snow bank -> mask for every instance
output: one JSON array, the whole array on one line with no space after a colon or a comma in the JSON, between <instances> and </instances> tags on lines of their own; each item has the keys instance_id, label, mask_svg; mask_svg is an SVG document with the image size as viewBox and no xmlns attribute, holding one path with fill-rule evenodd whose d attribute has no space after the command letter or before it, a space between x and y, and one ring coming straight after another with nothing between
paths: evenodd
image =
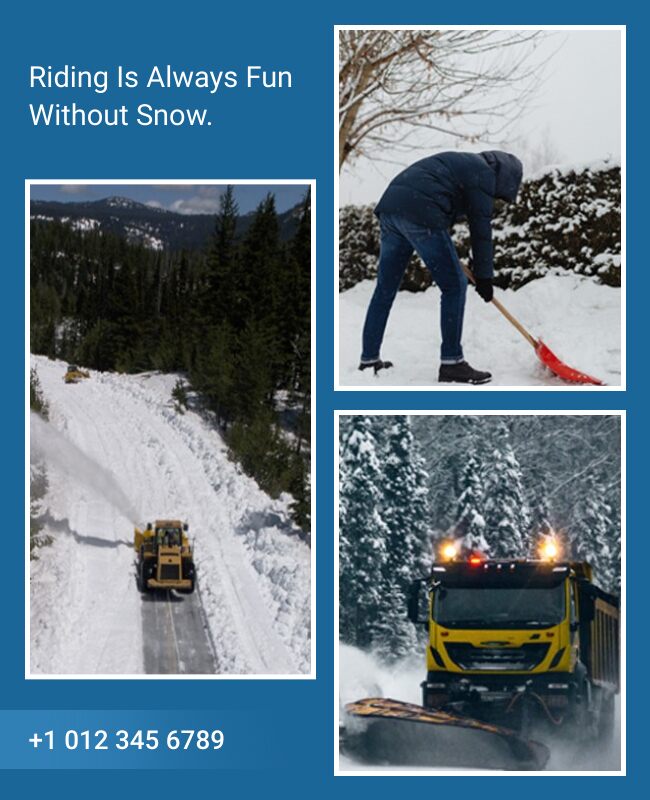
<instances>
[{"instance_id":1,"label":"snow bank","mask_svg":"<svg viewBox=\"0 0 650 800\"><path fill-rule=\"evenodd\" d=\"M496 297L536 336L541 337L556 354L572 366L600 378L610 385L621 384L620 330L620 289L601 285L579 276L563 273L547 275L517 290L496 291ZM370 370L358 372L361 333L366 311L374 286L374 281L364 281L339 296L339 364L341 385L370 387L403 385L414 386L436 385L439 359L439 291L434 287L419 293L400 292L395 300L382 349L382 356L394 362L394 368L374 376ZM468 294L463 338L466 359L476 368L493 372L492 385L523 386L561 386L563 382L549 373L538 361L532 349L491 304L485 304L470 287Z\"/></svg>"}]
</instances>

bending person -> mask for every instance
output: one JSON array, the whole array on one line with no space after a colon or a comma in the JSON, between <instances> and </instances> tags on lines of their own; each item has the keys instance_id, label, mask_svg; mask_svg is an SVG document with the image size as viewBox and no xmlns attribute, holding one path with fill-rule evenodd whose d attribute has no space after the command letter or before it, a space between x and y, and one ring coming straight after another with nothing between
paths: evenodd
<instances>
[{"instance_id":1,"label":"bending person","mask_svg":"<svg viewBox=\"0 0 650 800\"><path fill-rule=\"evenodd\" d=\"M473 369L463 358L462 335L467 279L463 272L449 230L455 223L466 219L469 225L472 256L472 267L478 294L488 303L493 295L492 217L495 198L514 203L522 180L522 164L514 155L499 151L487 151L478 154L446 152L423 159L409 166L392 180L375 209L381 228L381 243L376 286L367 312L363 332L363 348L359 369L373 368L375 372L393 365L379 356L389 314L408 262L414 250L420 256L441 292L440 323L442 336L439 381L479 384L489 382L492 374Z\"/></svg>"}]
</instances>

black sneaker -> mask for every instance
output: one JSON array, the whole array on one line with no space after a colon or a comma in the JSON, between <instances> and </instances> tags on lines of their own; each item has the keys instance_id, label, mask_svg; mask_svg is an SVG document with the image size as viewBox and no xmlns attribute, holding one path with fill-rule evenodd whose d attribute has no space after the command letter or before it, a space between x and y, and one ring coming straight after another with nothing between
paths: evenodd
<instances>
[{"instance_id":1,"label":"black sneaker","mask_svg":"<svg viewBox=\"0 0 650 800\"><path fill-rule=\"evenodd\" d=\"M467 383L476 385L488 383L492 377L491 373L474 370L467 362L463 361L455 364L441 364L438 378L439 382L446 382Z\"/></svg>"},{"instance_id":2,"label":"black sneaker","mask_svg":"<svg viewBox=\"0 0 650 800\"><path fill-rule=\"evenodd\" d=\"M369 368L373 368L375 376L381 369L387 369L393 367L393 363L389 361L383 361L379 359L373 360L375 361L360 362L358 369L362 371Z\"/></svg>"}]
</instances>

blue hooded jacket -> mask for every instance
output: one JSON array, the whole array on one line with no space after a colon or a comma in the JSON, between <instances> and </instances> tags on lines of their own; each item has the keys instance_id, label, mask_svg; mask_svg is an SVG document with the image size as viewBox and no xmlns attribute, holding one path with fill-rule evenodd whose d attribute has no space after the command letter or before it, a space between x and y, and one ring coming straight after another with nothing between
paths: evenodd
<instances>
[{"instance_id":1,"label":"blue hooded jacket","mask_svg":"<svg viewBox=\"0 0 650 800\"><path fill-rule=\"evenodd\" d=\"M391 181L375 209L375 215L394 214L432 229L448 229L465 217L469 224L474 274L482 279L493 277L492 216L495 197L513 203L520 187L523 171L522 164L514 155L500 151L487 151L477 154L455 152L451 151L425 158L406 168Z\"/></svg>"}]
</instances>

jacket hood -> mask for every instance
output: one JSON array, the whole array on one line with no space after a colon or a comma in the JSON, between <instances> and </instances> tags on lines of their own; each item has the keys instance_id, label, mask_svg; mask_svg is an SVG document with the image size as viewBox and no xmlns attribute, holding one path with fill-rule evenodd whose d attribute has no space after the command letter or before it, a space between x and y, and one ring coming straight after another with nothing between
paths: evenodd
<instances>
[{"instance_id":1,"label":"jacket hood","mask_svg":"<svg viewBox=\"0 0 650 800\"><path fill-rule=\"evenodd\" d=\"M515 156L509 153L501 151L485 151L480 154L495 173L496 177L496 189L495 196L500 199L510 202L514 202L521 184L523 173L523 166L520 160Z\"/></svg>"}]
</instances>

